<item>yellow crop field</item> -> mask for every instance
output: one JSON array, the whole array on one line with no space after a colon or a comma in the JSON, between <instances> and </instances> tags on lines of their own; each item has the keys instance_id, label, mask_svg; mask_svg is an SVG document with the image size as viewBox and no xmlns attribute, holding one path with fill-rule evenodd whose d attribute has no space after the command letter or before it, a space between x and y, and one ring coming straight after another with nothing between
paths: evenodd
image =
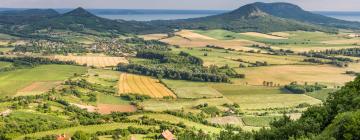
<instances>
[{"instance_id":1,"label":"yellow crop field","mask_svg":"<svg viewBox=\"0 0 360 140\"><path fill-rule=\"evenodd\" d=\"M176 95L157 80L156 79L145 76L130 74L125 73L120 75L119 84L118 89L119 87L119 94L123 94L132 93L143 95L147 95L153 98L161 98L170 96L176 98Z\"/></svg>"},{"instance_id":2,"label":"yellow crop field","mask_svg":"<svg viewBox=\"0 0 360 140\"><path fill-rule=\"evenodd\" d=\"M128 60L123 57L116 57L98 56L63 56L57 55L52 58L64 61L74 61L79 64L82 65L92 66L99 67L115 66L119 64L120 63L128 63Z\"/></svg>"},{"instance_id":3,"label":"yellow crop field","mask_svg":"<svg viewBox=\"0 0 360 140\"><path fill-rule=\"evenodd\" d=\"M260 33L254 32L247 32L245 33L239 33L241 34L251 36L263 38L270 39L288 39L286 38L277 36Z\"/></svg>"},{"instance_id":4,"label":"yellow crop field","mask_svg":"<svg viewBox=\"0 0 360 140\"><path fill-rule=\"evenodd\" d=\"M243 51L254 50L259 50L254 48L248 47L254 44L261 44L259 43L247 40L237 39L239 40L222 40L204 39L193 39L193 40L186 37L182 37L176 36L174 37L173 37L161 40L163 42L168 43L174 45L178 45L182 47L204 47L207 45L213 45L222 47L226 49L245 50Z\"/></svg>"},{"instance_id":5,"label":"yellow crop field","mask_svg":"<svg viewBox=\"0 0 360 140\"><path fill-rule=\"evenodd\" d=\"M234 80L235 84L241 81L240 83L245 82L251 85L262 85L263 81L271 81L278 84L283 85L289 84L291 82L296 81L300 83L306 83L304 82L313 83L318 82L327 85L331 87L339 85L343 85L343 84L352 80L356 77L355 76L343 74L348 70L353 70L358 71L360 67L355 64L350 64L350 68L341 68L333 66L327 65L283 65L264 67L255 67L243 69L236 69L238 73L242 73L246 75L245 79L238 80Z\"/></svg>"},{"instance_id":6,"label":"yellow crop field","mask_svg":"<svg viewBox=\"0 0 360 140\"><path fill-rule=\"evenodd\" d=\"M291 36L291 34L286 32L272 32L271 35L275 36L279 36L285 38L287 38Z\"/></svg>"},{"instance_id":7,"label":"yellow crop field","mask_svg":"<svg viewBox=\"0 0 360 140\"><path fill-rule=\"evenodd\" d=\"M146 40L159 40L163 39L167 37L167 34L149 34L145 35L141 35L140 37Z\"/></svg>"}]
</instances>

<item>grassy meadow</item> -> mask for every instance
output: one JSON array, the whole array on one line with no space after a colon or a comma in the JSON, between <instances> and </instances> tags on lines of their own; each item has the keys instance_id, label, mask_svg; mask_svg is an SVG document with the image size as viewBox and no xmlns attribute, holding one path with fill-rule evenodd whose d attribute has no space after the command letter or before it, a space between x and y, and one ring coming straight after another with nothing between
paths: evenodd
<instances>
[{"instance_id":1,"label":"grassy meadow","mask_svg":"<svg viewBox=\"0 0 360 140\"><path fill-rule=\"evenodd\" d=\"M0 84L0 96L4 97L7 96L14 96L17 92L17 91L30 85L34 82L46 82L63 81L74 75L74 73L81 74L85 73L87 68L78 66L60 65L42 65L34 68L32 68L18 69L14 71L2 72L0 74L0 81L2 81Z\"/></svg>"}]
</instances>

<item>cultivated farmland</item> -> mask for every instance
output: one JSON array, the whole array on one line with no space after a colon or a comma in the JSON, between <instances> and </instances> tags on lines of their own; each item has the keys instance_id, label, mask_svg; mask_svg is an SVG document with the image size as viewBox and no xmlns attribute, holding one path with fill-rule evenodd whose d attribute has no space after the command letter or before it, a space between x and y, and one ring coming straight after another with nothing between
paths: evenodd
<instances>
[{"instance_id":1,"label":"cultivated farmland","mask_svg":"<svg viewBox=\"0 0 360 140\"><path fill-rule=\"evenodd\" d=\"M52 58L64 61L74 61L79 64L82 65L92 66L97 67L102 67L115 66L119 64L120 63L128 63L128 61L123 57L116 57L98 56L63 56L57 55Z\"/></svg>"},{"instance_id":2,"label":"cultivated farmland","mask_svg":"<svg viewBox=\"0 0 360 140\"><path fill-rule=\"evenodd\" d=\"M20 69L13 71L4 72L0 73L0 96L14 96L18 91L23 89L37 82L56 82L65 80L72 76L76 73L80 74L85 73L86 69L86 68L78 66L60 65L44 65L33 68L21 69ZM44 84L48 87L50 85Z\"/></svg>"},{"instance_id":3,"label":"cultivated farmland","mask_svg":"<svg viewBox=\"0 0 360 140\"><path fill-rule=\"evenodd\" d=\"M242 39L230 40L219 40L214 38L199 34L194 31L185 30L177 33L176 32L176 36L169 38L163 39L160 41L165 42L174 45L178 45L182 47L203 47L207 45L211 45L220 46L224 48L226 48L238 50L246 50L244 51L251 50L258 50L256 49L248 47L254 44L261 44L256 42Z\"/></svg>"},{"instance_id":4,"label":"cultivated farmland","mask_svg":"<svg viewBox=\"0 0 360 140\"><path fill-rule=\"evenodd\" d=\"M120 75L119 84L118 89L119 87L119 93L122 94L133 93L143 95L147 95L153 98L157 98L170 97L176 98L176 95L173 93L157 80L149 77L136 75L132 74L127 74L125 73Z\"/></svg>"}]
</instances>

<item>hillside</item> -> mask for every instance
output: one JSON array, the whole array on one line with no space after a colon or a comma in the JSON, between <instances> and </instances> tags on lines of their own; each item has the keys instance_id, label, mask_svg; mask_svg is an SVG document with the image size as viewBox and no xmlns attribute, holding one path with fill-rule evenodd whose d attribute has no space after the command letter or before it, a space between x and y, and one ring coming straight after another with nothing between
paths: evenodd
<instances>
[{"instance_id":1,"label":"hillside","mask_svg":"<svg viewBox=\"0 0 360 140\"><path fill-rule=\"evenodd\" d=\"M30 10L14 11L4 11L0 12L0 23L5 24L24 24L38 21L57 16L59 15L59 13L52 9L28 9Z\"/></svg>"},{"instance_id":2,"label":"hillside","mask_svg":"<svg viewBox=\"0 0 360 140\"><path fill-rule=\"evenodd\" d=\"M44 29L50 27L54 29L67 29L73 31L82 31L86 29L94 30L100 32L121 33L137 33L145 31L151 31L154 29L159 29L146 24L140 22L130 21L119 20L115 21L116 20L111 20L99 17L91 13L80 7L79 8L59 16L45 20L34 23L32 26L37 29Z\"/></svg>"},{"instance_id":3,"label":"hillside","mask_svg":"<svg viewBox=\"0 0 360 140\"><path fill-rule=\"evenodd\" d=\"M342 20L337 19L310 12L304 10L300 7L296 5L288 3L264 3L258 2L253 4L253 5L257 7L262 11L274 16L283 18L297 20L297 21L306 22L319 25L342 28L352 28L359 29L360 27L360 23L358 22L354 22Z\"/></svg>"},{"instance_id":4,"label":"hillside","mask_svg":"<svg viewBox=\"0 0 360 140\"><path fill-rule=\"evenodd\" d=\"M243 6L233 11L226 13L218 15L206 17L190 19L167 21L153 21L153 23L163 26L167 26L171 28L199 29L224 29L237 32L243 32L250 31L263 32L286 31L302 30L309 31L320 31L331 32L335 31L333 27L342 28L360 28L360 23L356 22L350 22L336 19L316 14L306 11L295 5L287 3L261 3L257 2L259 3L254 3Z\"/></svg>"}]
</instances>

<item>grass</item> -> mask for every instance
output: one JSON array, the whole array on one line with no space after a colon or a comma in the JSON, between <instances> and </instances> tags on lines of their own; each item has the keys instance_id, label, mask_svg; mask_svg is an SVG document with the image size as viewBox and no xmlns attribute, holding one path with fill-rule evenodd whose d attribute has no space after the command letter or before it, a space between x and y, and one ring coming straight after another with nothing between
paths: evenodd
<instances>
[{"instance_id":1,"label":"grass","mask_svg":"<svg viewBox=\"0 0 360 140\"><path fill-rule=\"evenodd\" d=\"M225 65L229 65L230 67L234 67L238 68L241 62L235 61L238 59L251 63L256 63L256 61L265 62L265 60L268 64L273 65L286 65L303 64L307 64L309 63L301 62L306 58L302 56L293 55L285 56L272 55L257 53L251 53L241 52L229 51L221 49L199 48L194 48L190 49L186 48L179 48L177 49L172 49L176 52L184 51L200 58L203 59L204 63L205 66L214 65L216 65L220 67ZM204 49L209 50L211 51L204 51ZM206 52L207 56L203 56Z\"/></svg>"},{"instance_id":2,"label":"grass","mask_svg":"<svg viewBox=\"0 0 360 140\"><path fill-rule=\"evenodd\" d=\"M257 109L278 108L293 107L298 105L302 103L316 104L320 104L321 101L306 95L298 94L292 94L275 87L252 86L248 86L234 85L225 84L223 85L218 85L213 87L220 92L228 99L234 102L239 104L241 109Z\"/></svg>"},{"instance_id":3,"label":"grass","mask_svg":"<svg viewBox=\"0 0 360 140\"><path fill-rule=\"evenodd\" d=\"M226 103L230 103L233 102L225 98L211 98L209 99L186 99L166 100L154 100L156 99L151 100L147 100L139 104L144 107L144 110L149 111L153 111L160 112L168 110L180 110L184 109L185 112L201 112L198 110L194 109L194 107L201 104L208 103L210 107L211 106L215 106L220 107L224 104Z\"/></svg>"},{"instance_id":4,"label":"grass","mask_svg":"<svg viewBox=\"0 0 360 140\"><path fill-rule=\"evenodd\" d=\"M8 62L6 62L0 61L0 68L11 67L12 65L12 63Z\"/></svg>"},{"instance_id":5,"label":"grass","mask_svg":"<svg viewBox=\"0 0 360 140\"><path fill-rule=\"evenodd\" d=\"M211 98L222 97L222 94L220 93L216 90L208 86L208 83L198 82L194 82L179 80L169 80L165 79L167 80L162 80L168 87L174 91L178 98Z\"/></svg>"},{"instance_id":6,"label":"grass","mask_svg":"<svg viewBox=\"0 0 360 140\"><path fill-rule=\"evenodd\" d=\"M192 128L192 127L198 130L200 130L200 129L207 132L216 133L218 133L222 130L219 128L213 127L190 121L186 119L182 118L167 114L156 114L148 113L146 114L130 116L129 119L137 119L143 116L146 116L153 119L161 121L167 121L171 123L175 123L176 124L182 122L188 127Z\"/></svg>"},{"instance_id":7,"label":"grass","mask_svg":"<svg viewBox=\"0 0 360 140\"><path fill-rule=\"evenodd\" d=\"M153 126L146 126L129 123L110 123L110 124L92 125L84 126L80 126L68 128L53 130L49 131L41 132L30 134L24 135L20 137L16 137L15 140L20 140L24 138L25 137L34 137L38 138L43 137L47 135L56 134L66 134L71 136L73 134L77 131L81 131L80 130L87 133L95 133L98 131L105 131L109 130L122 129L126 128L130 126L144 128L149 128Z\"/></svg>"},{"instance_id":8,"label":"grass","mask_svg":"<svg viewBox=\"0 0 360 140\"><path fill-rule=\"evenodd\" d=\"M75 66L63 65L42 65L34 68L18 69L19 70L4 72L0 73L0 86L0 96L4 97L5 96L12 96L16 94L18 90L19 90L33 83L34 82L58 81L62 81L67 79L72 76L75 73L81 74L86 72L86 68L84 67Z\"/></svg>"},{"instance_id":9,"label":"grass","mask_svg":"<svg viewBox=\"0 0 360 140\"><path fill-rule=\"evenodd\" d=\"M129 104L129 101L127 101L123 99L120 97L115 96L111 95L107 95L102 93L98 93L97 96L97 103L100 104L114 104L116 105L121 104L119 105Z\"/></svg>"},{"instance_id":10,"label":"grass","mask_svg":"<svg viewBox=\"0 0 360 140\"><path fill-rule=\"evenodd\" d=\"M296 80L299 83L306 83L304 82L312 83L316 82L327 85L330 87L342 85L347 82L353 80L356 76L346 75L344 74L347 69L359 70L360 67L356 67L351 64L349 66L354 68L341 68L329 65L288 65L272 66L262 67L240 68L236 69L237 73L241 73L246 75L245 79L236 79L232 81L239 84L242 83L242 84L247 83L251 85L262 85L263 81L267 81L282 85L286 85Z\"/></svg>"},{"instance_id":11,"label":"grass","mask_svg":"<svg viewBox=\"0 0 360 140\"><path fill-rule=\"evenodd\" d=\"M213 45L220 46L226 48L231 48L237 50L257 50L253 48L248 47L254 44L259 44L256 42L252 41L243 39L231 40L223 40L215 39L210 37L195 33L194 31L190 31L186 30L188 31L184 31L176 32L177 36L176 36L169 38L163 39L160 41L165 42L174 45L178 45L182 47L204 47L207 45Z\"/></svg>"},{"instance_id":12,"label":"grass","mask_svg":"<svg viewBox=\"0 0 360 140\"><path fill-rule=\"evenodd\" d=\"M309 93L306 93L306 95L307 95L320 100L324 102L325 100L326 102L326 100L329 95L329 93L337 91L336 89L324 89L322 90Z\"/></svg>"},{"instance_id":13,"label":"grass","mask_svg":"<svg viewBox=\"0 0 360 140\"><path fill-rule=\"evenodd\" d=\"M300 52L312 50L337 49L349 47L357 47L352 45L353 43L359 41L352 39L347 39L341 36L320 32L293 31L289 32L284 32L281 34L288 34L286 39L272 39L261 37L254 36L238 33L233 32L225 30L207 30L205 31L201 30L197 30L193 32L203 35L207 36L221 40L236 40L240 39L253 41L271 45L274 49L290 49L297 52Z\"/></svg>"},{"instance_id":14,"label":"grass","mask_svg":"<svg viewBox=\"0 0 360 140\"><path fill-rule=\"evenodd\" d=\"M100 84L104 86L112 86L116 87L118 82L119 77L121 73L117 71L101 69L88 69L88 73L86 74L90 75L85 79L88 81L92 83L95 83Z\"/></svg>"},{"instance_id":15,"label":"grass","mask_svg":"<svg viewBox=\"0 0 360 140\"><path fill-rule=\"evenodd\" d=\"M13 36L6 34L0 33L0 38L1 40L5 40L18 39L18 37Z\"/></svg>"},{"instance_id":16,"label":"grass","mask_svg":"<svg viewBox=\"0 0 360 140\"><path fill-rule=\"evenodd\" d=\"M277 119L281 118L281 116L263 116L259 117L253 116L244 116L246 117L242 117L242 119L245 125L249 126L262 127L268 127L270 126L270 122L271 122Z\"/></svg>"},{"instance_id":17,"label":"grass","mask_svg":"<svg viewBox=\"0 0 360 140\"><path fill-rule=\"evenodd\" d=\"M0 52L8 52L14 49L15 48L8 47L2 48L4 47L0 47Z\"/></svg>"}]
</instances>

